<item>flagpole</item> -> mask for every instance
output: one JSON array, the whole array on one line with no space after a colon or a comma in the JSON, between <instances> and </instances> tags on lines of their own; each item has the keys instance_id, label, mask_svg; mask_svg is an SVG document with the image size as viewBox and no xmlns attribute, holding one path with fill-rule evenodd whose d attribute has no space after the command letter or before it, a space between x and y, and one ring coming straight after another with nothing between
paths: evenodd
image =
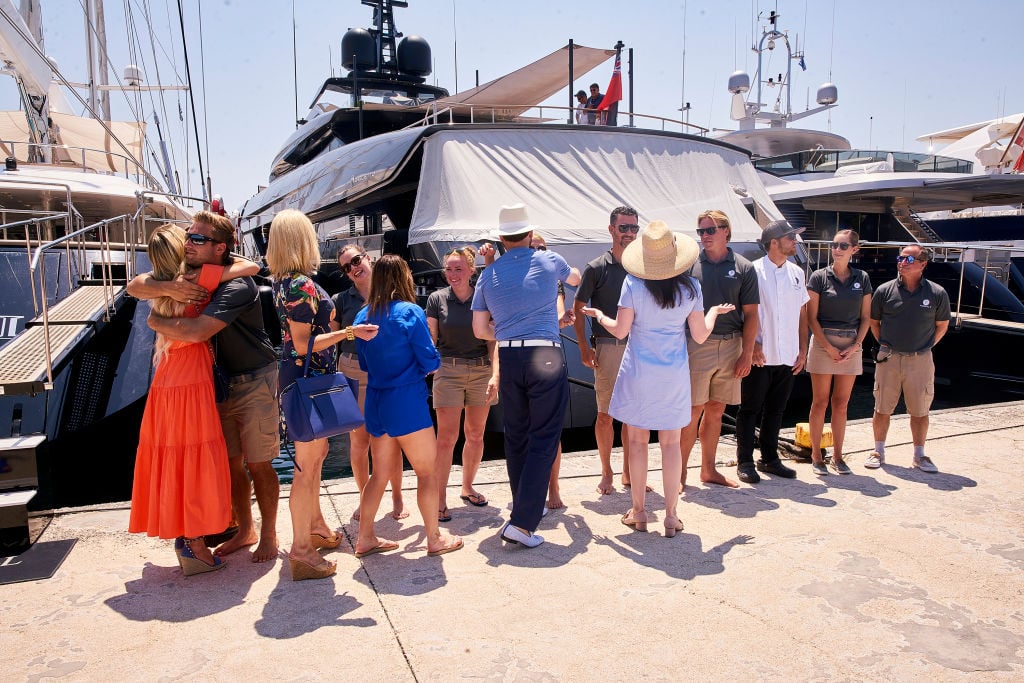
<instances>
[{"instance_id":1,"label":"flagpole","mask_svg":"<svg viewBox=\"0 0 1024 683\"><path fill-rule=\"evenodd\" d=\"M634 118L633 87L633 49L631 46L628 51L628 65L627 69L629 80L629 109L630 113L629 118L629 125L632 129L634 126Z\"/></svg>"},{"instance_id":2,"label":"flagpole","mask_svg":"<svg viewBox=\"0 0 1024 683\"><path fill-rule=\"evenodd\" d=\"M570 37L568 45L568 56L569 106L569 110L567 120L567 125L573 123L574 91L574 41Z\"/></svg>"}]
</instances>

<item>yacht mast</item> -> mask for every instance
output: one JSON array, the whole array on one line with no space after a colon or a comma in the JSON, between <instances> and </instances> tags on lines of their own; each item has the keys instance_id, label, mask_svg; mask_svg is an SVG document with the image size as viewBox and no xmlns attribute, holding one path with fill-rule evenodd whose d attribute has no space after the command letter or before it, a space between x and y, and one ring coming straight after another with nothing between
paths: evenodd
<instances>
[{"instance_id":1,"label":"yacht mast","mask_svg":"<svg viewBox=\"0 0 1024 683\"><path fill-rule=\"evenodd\" d=\"M105 24L103 4L103 0L91 0L94 4L97 68L97 82L98 96L100 109L98 110L103 120L111 121L110 102L110 94L107 88L108 82L109 67L106 43Z\"/></svg>"}]
</instances>

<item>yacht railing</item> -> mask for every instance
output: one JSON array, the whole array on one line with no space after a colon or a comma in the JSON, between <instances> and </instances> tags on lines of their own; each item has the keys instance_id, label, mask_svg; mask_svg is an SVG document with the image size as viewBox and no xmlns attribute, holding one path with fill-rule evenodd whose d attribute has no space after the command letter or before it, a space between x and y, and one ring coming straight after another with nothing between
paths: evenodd
<instances>
[{"instance_id":1,"label":"yacht railing","mask_svg":"<svg viewBox=\"0 0 1024 683\"><path fill-rule=\"evenodd\" d=\"M816 149L783 154L755 160L754 164L757 169L780 177L809 173L834 173L845 168L854 168L860 165L871 163L884 163L892 166L886 170L894 172L926 172L971 174L973 169L973 163L965 160L925 153L879 150L864 150L860 149L842 150Z\"/></svg>"},{"instance_id":2,"label":"yacht railing","mask_svg":"<svg viewBox=\"0 0 1024 683\"><path fill-rule=\"evenodd\" d=\"M20 163L51 166L63 169L76 169L86 173L91 172L106 175L123 176L149 188L156 189L161 188L161 183L151 175L139 161L131 157L105 149L5 140L0 140L0 148L10 157L14 157ZM110 161L110 166L123 166L123 170L101 169L87 163L86 158L87 153L101 154ZM46 157L43 152L49 152L50 162L32 161ZM19 146L24 146L27 154L19 155L17 151ZM60 154L66 155L67 161L63 162L56 160Z\"/></svg>"},{"instance_id":3,"label":"yacht railing","mask_svg":"<svg viewBox=\"0 0 1024 683\"><path fill-rule=\"evenodd\" d=\"M966 270L964 264L973 262L977 264L985 276L991 275L1004 285L1009 286L1009 268L992 268L993 254L1002 255L1008 261L1010 255L1021 252L1021 248L1011 244L932 243L924 244L901 242L879 242L859 241L859 245L861 255L873 251L898 251L908 246L918 246L931 250L930 262L960 264L956 296L955 302L951 300L955 329L959 329L966 318L985 318L985 296L988 277L981 277L979 301L976 313L964 313L963 298ZM808 257L805 262L805 275L809 276L812 270L830 262L831 240L802 240ZM852 266L857 267L856 261Z\"/></svg>"},{"instance_id":4,"label":"yacht railing","mask_svg":"<svg viewBox=\"0 0 1024 683\"><path fill-rule=\"evenodd\" d=\"M507 123L568 123L578 125L606 125L600 123L590 124L577 121L577 114L587 115L591 111L572 107L548 105L525 105L455 104L439 109L436 103L431 103L431 109L423 119L405 128L413 128L439 124L465 123L465 116L469 117L469 123L484 124ZM679 127L683 133L688 129L698 135L706 135L710 129L684 121L641 113L618 111L618 121L628 117L629 123L627 127L666 131L670 128ZM654 126L634 126L634 118L652 122ZM529 112L536 112L536 116L524 119ZM555 112L560 114L558 118L553 118L549 115ZM607 112L596 112L599 117Z\"/></svg>"}]
</instances>

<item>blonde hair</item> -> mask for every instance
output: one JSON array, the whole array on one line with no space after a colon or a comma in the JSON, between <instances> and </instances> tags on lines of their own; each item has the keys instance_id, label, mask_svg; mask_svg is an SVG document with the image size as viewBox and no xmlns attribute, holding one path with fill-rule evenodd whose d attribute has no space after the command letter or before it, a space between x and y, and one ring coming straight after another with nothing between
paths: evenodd
<instances>
[{"instance_id":1,"label":"blonde hair","mask_svg":"<svg viewBox=\"0 0 1024 683\"><path fill-rule=\"evenodd\" d=\"M172 224L166 224L157 228L150 237L148 244L148 255L153 268L152 273L153 279L163 281L172 280L184 272L184 248L186 231L180 227ZM185 304L176 301L170 297L157 297L151 301L152 312L157 316L166 318L181 317L185 310ZM159 333L155 342L154 365L158 364L166 354L171 341Z\"/></svg>"},{"instance_id":2,"label":"blonde hair","mask_svg":"<svg viewBox=\"0 0 1024 683\"><path fill-rule=\"evenodd\" d=\"M731 227L730 222L726 214L722 211L717 209L707 210L700 213L697 220L698 227L701 220L710 219L716 228L724 228L728 229L728 239L731 239Z\"/></svg>"},{"instance_id":3,"label":"blonde hair","mask_svg":"<svg viewBox=\"0 0 1024 683\"><path fill-rule=\"evenodd\" d=\"M291 273L310 274L318 268L321 262L316 233L312 223L302 212L288 208L278 213L272 221L269 234L266 255L267 264L274 279L279 279Z\"/></svg>"},{"instance_id":4,"label":"blonde hair","mask_svg":"<svg viewBox=\"0 0 1024 683\"><path fill-rule=\"evenodd\" d=\"M372 271L370 292L367 301L368 311L371 316L377 316L385 314L389 305L393 301L405 301L411 303L416 303L415 288L410 269L404 259L394 254L386 254L377 261Z\"/></svg>"},{"instance_id":5,"label":"blonde hair","mask_svg":"<svg viewBox=\"0 0 1024 683\"><path fill-rule=\"evenodd\" d=\"M459 257L463 260L470 271L475 271L475 266L477 251L473 246L469 245L451 249L445 255L442 266L446 266L448 258L454 255Z\"/></svg>"}]
</instances>

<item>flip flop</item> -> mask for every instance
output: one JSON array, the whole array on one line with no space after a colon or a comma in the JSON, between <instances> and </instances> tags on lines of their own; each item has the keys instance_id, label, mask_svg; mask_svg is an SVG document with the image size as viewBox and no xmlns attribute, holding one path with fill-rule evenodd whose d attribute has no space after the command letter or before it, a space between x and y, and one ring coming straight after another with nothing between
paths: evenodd
<instances>
[{"instance_id":1,"label":"flip flop","mask_svg":"<svg viewBox=\"0 0 1024 683\"><path fill-rule=\"evenodd\" d=\"M438 516L438 522L449 522L453 519L447 506L444 510L439 511Z\"/></svg>"},{"instance_id":2,"label":"flip flop","mask_svg":"<svg viewBox=\"0 0 1024 683\"><path fill-rule=\"evenodd\" d=\"M428 551L427 555L431 557L438 556L461 549L463 547L464 543L461 536L457 541L439 550L433 551Z\"/></svg>"},{"instance_id":3,"label":"flip flop","mask_svg":"<svg viewBox=\"0 0 1024 683\"><path fill-rule=\"evenodd\" d=\"M475 506L482 507L488 505L488 501L482 494L474 493L467 495L460 495L460 499Z\"/></svg>"},{"instance_id":4,"label":"flip flop","mask_svg":"<svg viewBox=\"0 0 1024 683\"><path fill-rule=\"evenodd\" d=\"M362 558L374 554L387 552L398 548L399 544L395 542L385 541L381 541L378 545L371 549L360 552L355 552L355 556L358 558Z\"/></svg>"}]
</instances>

